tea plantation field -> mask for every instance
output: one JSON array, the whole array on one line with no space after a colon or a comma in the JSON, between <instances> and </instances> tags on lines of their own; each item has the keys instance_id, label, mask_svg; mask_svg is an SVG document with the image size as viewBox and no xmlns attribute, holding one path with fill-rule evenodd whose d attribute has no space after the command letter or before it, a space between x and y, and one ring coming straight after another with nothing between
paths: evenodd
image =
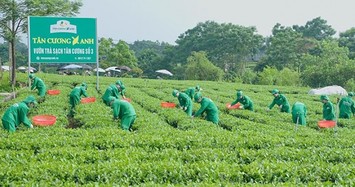
<instances>
[{"instance_id":1,"label":"tea plantation field","mask_svg":"<svg viewBox=\"0 0 355 187\"><path fill-rule=\"evenodd\" d=\"M47 96L46 101L30 112L30 117L41 114L51 114L57 116L56 125L49 127L37 127L27 130L23 125L13 134L0 130L0 186L73 186L77 185L94 186L100 185L115 186L154 186L158 185L199 186L234 186L247 185L292 186L307 185L314 186L331 185L355 186L355 146L354 142L355 120L339 120L338 127L331 129L318 129L316 122L322 118L322 104L317 96L307 95L309 88L277 87L288 99L291 105L296 101L304 102L307 106L309 113L306 127L296 126L292 123L291 114L280 113L276 107L267 113L266 108L271 102L273 98L270 92L275 86L246 85L220 82L131 79L121 79L127 88L126 95L131 99L137 113L137 119L131 132L125 132L119 128L119 122L112 120L111 109L103 104L100 98L101 94L95 90L96 77L50 75L46 74L38 74L45 82L49 89L60 89L62 94L55 96ZM220 125L218 126L199 118L191 118L179 109L165 109L160 106L161 101L179 102L171 94L173 89L184 90L197 84L203 88L203 96L209 97L216 103L220 111ZM89 84L88 94L97 98L96 103L80 104L77 108L77 116L69 123L66 117L69 108L68 95L74 85L84 81ZM240 89L254 101L255 112L240 110L227 110L224 105L235 100L236 89ZM14 100L0 104L1 117L6 108L14 103L22 100L33 92L26 89ZM115 82L118 78L100 78L100 89L103 94L108 85ZM193 111L199 110L199 104L194 103ZM27 77L23 76L19 79L25 83ZM331 100L335 102L337 97L331 96Z\"/></svg>"}]
</instances>

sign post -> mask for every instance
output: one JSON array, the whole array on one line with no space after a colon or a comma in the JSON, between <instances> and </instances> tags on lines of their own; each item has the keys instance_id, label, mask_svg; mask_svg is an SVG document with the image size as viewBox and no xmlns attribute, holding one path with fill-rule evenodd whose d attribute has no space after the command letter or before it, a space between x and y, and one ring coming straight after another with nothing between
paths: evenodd
<instances>
[{"instance_id":1,"label":"sign post","mask_svg":"<svg viewBox=\"0 0 355 187\"><path fill-rule=\"evenodd\" d=\"M98 69L99 65L98 56L98 52L97 27L95 18L55 17L44 17L30 16L28 20L29 60L29 69L30 67L30 63L73 63L77 64L86 63L96 63ZM97 81L96 85L98 90L98 73L97 71Z\"/></svg>"}]
</instances>

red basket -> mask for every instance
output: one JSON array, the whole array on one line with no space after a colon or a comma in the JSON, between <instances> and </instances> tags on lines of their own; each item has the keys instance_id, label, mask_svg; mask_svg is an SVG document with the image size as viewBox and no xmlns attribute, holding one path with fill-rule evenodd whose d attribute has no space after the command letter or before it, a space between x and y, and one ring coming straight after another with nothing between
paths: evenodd
<instances>
[{"instance_id":1,"label":"red basket","mask_svg":"<svg viewBox=\"0 0 355 187\"><path fill-rule=\"evenodd\" d=\"M176 104L175 103L165 102L161 102L161 107L166 108L175 108Z\"/></svg>"},{"instance_id":2,"label":"red basket","mask_svg":"<svg viewBox=\"0 0 355 187\"><path fill-rule=\"evenodd\" d=\"M91 103L96 101L96 98L94 97L86 97L88 98L83 98L81 99L81 103Z\"/></svg>"},{"instance_id":3,"label":"red basket","mask_svg":"<svg viewBox=\"0 0 355 187\"><path fill-rule=\"evenodd\" d=\"M229 107L230 103L228 103L227 102L226 107L231 110L236 109L240 109L239 106L240 108L240 103L239 102L234 105Z\"/></svg>"},{"instance_id":4,"label":"red basket","mask_svg":"<svg viewBox=\"0 0 355 187\"><path fill-rule=\"evenodd\" d=\"M322 121L318 121L318 126L321 128L330 128L335 127L336 123L336 121L328 120L320 120Z\"/></svg>"},{"instance_id":5,"label":"red basket","mask_svg":"<svg viewBox=\"0 0 355 187\"><path fill-rule=\"evenodd\" d=\"M50 95L56 95L60 94L60 90L49 90L46 92Z\"/></svg>"},{"instance_id":6,"label":"red basket","mask_svg":"<svg viewBox=\"0 0 355 187\"><path fill-rule=\"evenodd\" d=\"M38 116L34 116L32 119L35 126L52 126L56 121L56 117L52 115L36 115Z\"/></svg>"},{"instance_id":7,"label":"red basket","mask_svg":"<svg viewBox=\"0 0 355 187\"><path fill-rule=\"evenodd\" d=\"M131 102L131 99L129 98L122 98L122 100L124 100L128 102Z\"/></svg>"}]
</instances>

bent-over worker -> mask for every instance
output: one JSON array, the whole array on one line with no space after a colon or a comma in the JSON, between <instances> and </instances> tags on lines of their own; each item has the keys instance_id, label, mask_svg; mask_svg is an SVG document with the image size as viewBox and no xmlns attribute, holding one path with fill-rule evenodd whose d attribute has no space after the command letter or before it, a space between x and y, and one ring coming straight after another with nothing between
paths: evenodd
<instances>
[{"instance_id":1,"label":"bent-over worker","mask_svg":"<svg viewBox=\"0 0 355 187\"><path fill-rule=\"evenodd\" d=\"M305 126L306 124L306 120L307 110L306 105L300 102L295 102L293 106L292 107L292 117L293 123Z\"/></svg>"},{"instance_id":2,"label":"bent-over worker","mask_svg":"<svg viewBox=\"0 0 355 187\"><path fill-rule=\"evenodd\" d=\"M274 97L273 101L272 102L268 107L268 110L271 110L274 106L275 104L279 106L281 112L291 113L290 112L290 106L288 101L286 97L282 94L280 94L279 90L275 89L273 91L272 89L272 94Z\"/></svg>"},{"instance_id":3,"label":"bent-over worker","mask_svg":"<svg viewBox=\"0 0 355 187\"><path fill-rule=\"evenodd\" d=\"M192 116L192 112L193 104L191 99L187 94L180 92L177 90L173 90L172 94L173 96L178 98L179 104L181 108L182 109L183 109L188 116Z\"/></svg>"},{"instance_id":4,"label":"bent-over worker","mask_svg":"<svg viewBox=\"0 0 355 187\"><path fill-rule=\"evenodd\" d=\"M7 130L9 132L15 132L17 127L22 123L27 127L29 128L33 128L33 127L30 120L29 120L27 116L30 109L30 108L34 107L37 103L35 97L31 96L28 96L24 101L17 103L14 104L7 109L2 118L2 120L3 128Z\"/></svg>"},{"instance_id":5,"label":"bent-over worker","mask_svg":"<svg viewBox=\"0 0 355 187\"><path fill-rule=\"evenodd\" d=\"M211 99L204 97L201 96L203 95L199 92L195 94L194 97L195 102L200 103L201 105L200 109L191 117L198 117L202 115L202 113L206 112L206 120L209 121L213 122L214 124L218 125L219 118L218 115L218 109Z\"/></svg>"},{"instance_id":6,"label":"bent-over worker","mask_svg":"<svg viewBox=\"0 0 355 187\"><path fill-rule=\"evenodd\" d=\"M121 127L123 130L127 130L127 131L131 129L133 124L134 124L136 117L136 113L134 107L129 102L125 100L121 100L117 99L116 98L111 96L110 99L110 105L113 111L113 118L116 119L120 119L121 121Z\"/></svg>"},{"instance_id":7,"label":"bent-over worker","mask_svg":"<svg viewBox=\"0 0 355 187\"><path fill-rule=\"evenodd\" d=\"M252 111L254 111L253 103L251 99L247 96L245 94L244 96L242 91L237 91L236 97L237 96L236 100L229 105L232 106L238 103L238 101L241 105L242 104L239 108L240 109L244 109Z\"/></svg>"}]
</instances>

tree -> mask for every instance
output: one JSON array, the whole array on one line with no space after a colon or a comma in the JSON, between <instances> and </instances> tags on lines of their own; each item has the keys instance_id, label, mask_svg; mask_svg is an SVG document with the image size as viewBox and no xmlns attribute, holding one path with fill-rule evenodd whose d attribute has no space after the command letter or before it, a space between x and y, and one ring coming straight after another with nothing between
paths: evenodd
<instances>
[{"instance_id":1,"label":"tree","mask_svg":"<svg viewBox=\"0 0 355 187\"><path fill-rule=\"evenodd\" d=\"M151 49L147 49L143 51L142 51L140 56L138 56L138 65L143 71L143 75L147 76L149 78L154 78L156 73L155 74L155 70L162 69L169 69L164 67L163 67L161 63L162 57L160 56L152 50Z\"/></svg>"},{"instance_id":2,"label":"tree","mask_svg":"<svg viewBox=\"0 0 355 187\"><path fill-rule=\"evenodd\" d=\"M171 44L164 42L155 41L155 42L147 40L142 40L144 41L136 41L132 44L129 45L131 50L133 50L134 51L137 58L143 53L147 50L149 50L159 55L160 56L164 55L163 54L164 49L168 46L171 46Z\"/></svg>"},{"instance_id":3,"label":"tree","mask_svg":"<svg viewBox=\"0 0 355 187\"><path fill-rule=\"evenodd\" d=\"M258 74L258 84L265 85L275 85L277 77L278 77L278 71L277 69L272 67L266 66L261 73Z\"/></svg>"},{"instance_id":4,"label":"tree","mask_svg":"<svg viewBox=\"0 0 355 187\"><path fill-rule=\"evenodd\" d=\"M105 39L107 38L100 38L98 42L99 44L98 50L99 52L99 56L100 66L104 68L110 67L110 63L111 64L108 60L109 57L112 49L114 46L113 39L111 38Z\"/></svg>"},{"instance_id":5,"label":"tree","mask_svg":"<svg viewBox=\"0 0 355 187\"><path fill-rule=\"evenodd\" d=\"M121 40L117 43L115 44L111 38L105 39L107 38L100 38L99 43L99 56L101 67L106 68L112 66L127 66L132 68L137 66L137 59L134 54L134 51L130 50L129 46L125 41Z\"/></svg>"},{"instance_id":6,"label":"tree","mask_svg":"<svg viewBox=\"0 0 355 187\"><path fill-rule=\"evenodd\" d=\"M129 46L125 41L121 40L116 44L115 44L113 48L111 50L108 58L108 62L109 61L114 63L111 65L120 66L127 66L132 68L137 66L137 59L135 56L133 51L131 50L130 50Z\"/></svg>"},{"instance_id":7,"label":"tree","mask_svg":"<svg viewBox=\"0 0 355 187\"><path fill-rule=\"evenodd\" d=\"M186 79L195 80L206 80L217 81L221 79L223 75L223 71L219 68L213 65L207 58L207 56L205 52L201 51L199 52L192 52L191 56L189 56L187 60L187 64L186 73L185 72Z\"/></svg>"},{"instance_id":8,"label":"tree","mask_svg":"<svg viewBox=\"0 0 355 187\"><path fill-rule=\"evenodd\" d=\"M296 71L300 72L304 69L304 65L299 60L303 55L308 53L311 50L316 47L318 43L315 39L302 37L302 34L295 31L289 27L285 27L277 23L272 30L273 35L270 39L268 46L266 50L266 55L258 65L257 68L261 68L267 66L271 66L276 67L279 71L286 67L292 70L296 70Z\"/></svg>"},{"instance_id":9,"label":"tree","mask_svg":"<svg viewBox=\"0 0 355 187\"><path fill-rule=\"evenodd\" d=\"M305 70L302 74L301 77L304 83L309 86L316 87L326 86L333 85L337 85L344 86L350 78L355 78L354 71L355 73L355 61L349 59L348 54L349 53L348 48L344 47L339 47L338 43L334 41L328 41L326 40L321 43L320 47L321 51L320 55L312 55L308 54L301 58L304 64L308 64Z\"/></svg>"},{"instance_id":10,"label":"tree","mask_svg":"<svg viewBox=\"0 0 355 187\"><path fill-rule=\"evenodd\" d=\"M194 51L205 51L209 60L210 60L217 66L225 70L232 70L238 67L244 67L242 66L236 66L241 62L245 62L247 58L249 58L255 54L260 47L263 41L263 39L261 35L256 34L257 31L255 27L245 27L228 23L219 24L212 21L207 21L204 23L200 23L195 27L186 31L185 33L181 34L176 42L177 43L176 50L177 57L174 62L184 64L186 63L186 58Z\"/></svg>"},{"instance_id":11,"label":"tree","mask_svg":"<svg viewBox=\"0 0 355 187\"><path fill-rule=\"evenodd\" d=\"M355 27L352 28L344 32L340 33L339 44L339 46L343 47L347 47L349 50L349 58L351 59L355 59Z\"/></svg>"},{"instance_id":12,"label":"tree","mask_svg":"<svg viewBox=\"0 0 355 187\"><path fill-rule=\"evenodd\" d=\"M305 26L301 26L295 25L294 24L293 29L296 31L303 34L303 37L307 37L314 38L317 40L322 40L331 38L336 32L331 26L332 25L327 25L327 21L321 18L322 17L317 17L312 20L307 22Z\"/></svg>"},{"instance_id":13,"label":"tree","mask_svg":"<svg viewBox=\"0 0 355 187\"><path fill-rule=\"evenodd\" d=\"M11 53L9 60L11 64L12 68L12 73L11 78L12 86L14 86L16 82L16 75L15 73L16 65L15 50L16 52L15 43L19 33L27 31L27 18L29 15L34 16L56 15L59 16L71 16L77 14L82 4L80 0L71 1L69 0L0 0L0 36L10 43L9 49Z\"/></svg>"}]
</instances>

